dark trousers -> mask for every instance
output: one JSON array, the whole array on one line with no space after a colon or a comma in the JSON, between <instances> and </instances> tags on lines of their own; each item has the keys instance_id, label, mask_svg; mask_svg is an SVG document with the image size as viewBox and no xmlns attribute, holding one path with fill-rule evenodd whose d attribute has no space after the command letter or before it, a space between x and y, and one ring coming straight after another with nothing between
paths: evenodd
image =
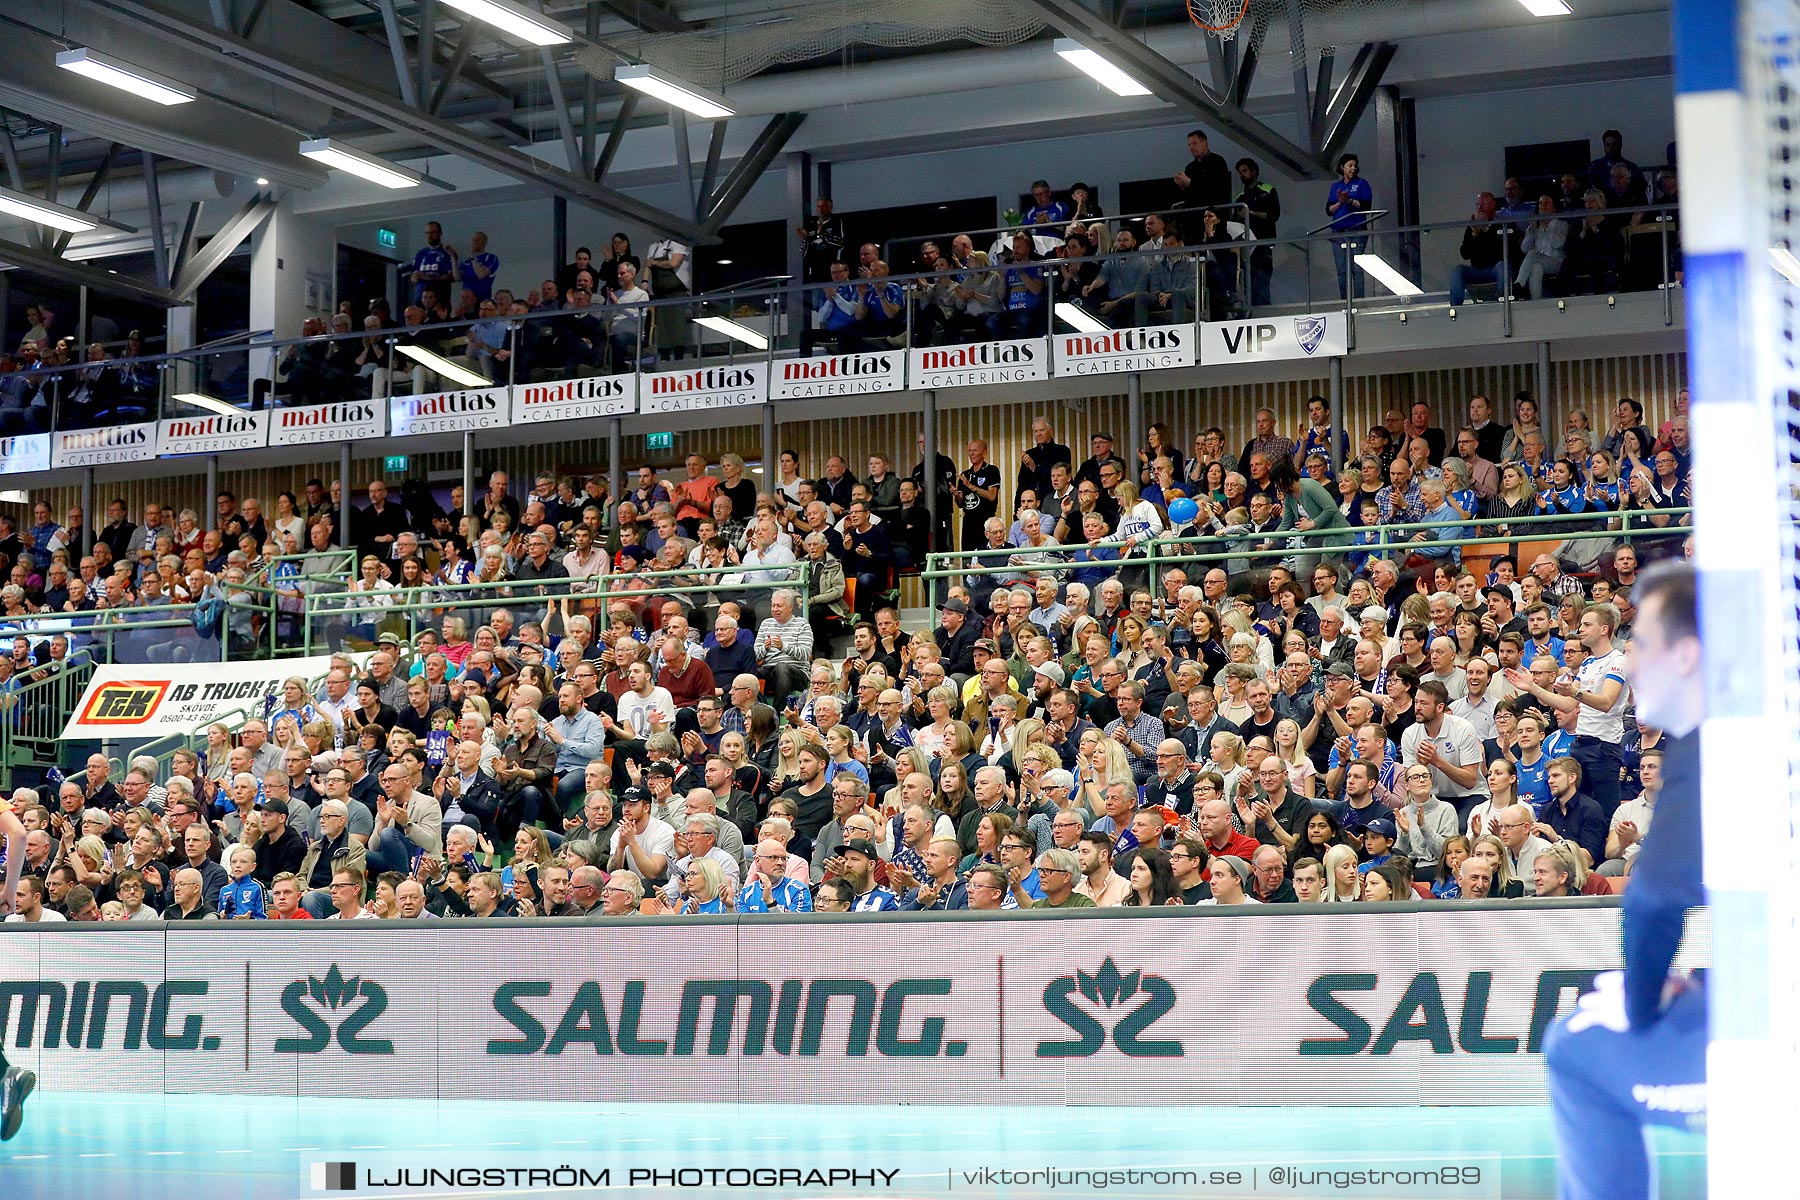
<instances>
[{"instance_id":1,"label":"dark trousers","mask_svg":"<svg viewBox=\"0 0 1800 1200\"><path fill-rule=\"evenodd\" d=\"M1620 774L1622 767L1622 757L1620 745L1589 736L1579 736L1574 739L1571 755L1582 767L1581 790L1593 798L1609 818L1620 803Z\"/></svg>"}]
</instances>

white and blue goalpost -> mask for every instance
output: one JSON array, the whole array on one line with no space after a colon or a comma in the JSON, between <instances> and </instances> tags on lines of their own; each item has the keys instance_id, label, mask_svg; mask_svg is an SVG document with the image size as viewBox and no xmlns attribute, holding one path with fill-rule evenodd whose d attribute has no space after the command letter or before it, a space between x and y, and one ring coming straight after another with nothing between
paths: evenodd
<instances>
[{"instance_id":1,"label":"white and blue goalpost","mask_svg":"<svg viewBox=\"0 0 1800 1200\"><path fill-rule=\"evenodd\" d=\"M1702 733L1705 863L1712 938L1708 1067L1709 1192L1722 1197L1764 1194L1771 1181L1786 1176L1790 1141L1800 1124L1800 1102L1794 1091L1800 1030L1795 841L1796 784L1800 776L1800 655L1797 651L1795 569L1796 397L1800 390L1800 260L1800 182L1800 0L1674 0L1673 19L1691 405L1695 546L1709 702Z\"/></svg>"}]
</instances>

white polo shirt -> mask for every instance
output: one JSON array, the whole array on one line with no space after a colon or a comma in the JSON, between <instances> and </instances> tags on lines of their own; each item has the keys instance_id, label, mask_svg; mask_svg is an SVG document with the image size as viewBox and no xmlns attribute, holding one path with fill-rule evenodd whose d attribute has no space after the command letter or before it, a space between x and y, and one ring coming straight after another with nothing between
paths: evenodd
<instances>
[{"instance_id":1,"label":"white polo shirt","mask_svg":"<svg viewBox=\"0 0 1800 1200\"><path fill-rule=\"evenodd\" d=\"M1608 680L1617 680L1621 685L1619 693L1610 709L1600 710L1584 703L1579 706L1574 735L1598 738L1618 746L1623 740L1623 716L1629 692L1626 682L1625 657L1621 649L1615 647L1604 656L1588 655L1576 671L1577 687L1583 693L1598 693Z\"/></svg>"}]
</instances>

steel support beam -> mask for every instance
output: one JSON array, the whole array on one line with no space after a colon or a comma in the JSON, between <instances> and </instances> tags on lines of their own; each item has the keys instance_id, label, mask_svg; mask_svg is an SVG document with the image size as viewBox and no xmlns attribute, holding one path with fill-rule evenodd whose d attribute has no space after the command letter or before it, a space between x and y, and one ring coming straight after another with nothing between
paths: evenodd
<instances>
[{"instance_id":1,"label":"steel support beam","mask_svg":"<svg viewBox=\"0 0 1800 1200\"><path fill-rule=\"evenodd\" d=\"M170 281L170 260L163 218L159 179L154 155L147 153L143 157L143 176L147 200L149 236L153 259L155 279L159 285L168 286Z\"/></svg>"},{"instance_id":2,"label":"steel support beam","mask_svg":"<svg viewBox=\"0 0 1800 1200\"><path fill-rule=\"evenodd\" d=\"M394 0L379 0L380 11L383 19L385 34L401 98L407 106L416 108L419 103L419 98L408 62L405 41L399 23Z\"/></svg>"},{"instance_id":3,"label":"steel support beam","mask_svg":"<svg viewBox=\"0 0 1800 1200\"><path fill-rule=\"evenodd\" d=\"M1368 108L1397 49L1393 43L1366 43L1359 50L1343 81L1334 91L1322 127L1316 132L1315 143L1324 159L1331 160L1347 145L1359 121Z\"/></svg>"},{"instance_id":4,"label":"steel support beam","mask_svg":"<svg viewBox=\"0 0 1800 1200\"><path fill-rule=\"evenodd\" d=\"M421 99L432 94L432 76L436 45L436 25L435 0L417 0L416 21L418 28L418 43L416 53L417 81L414 94Z\"/></svg>"},{"instance_id":5,"label":"steel support beam","mask_svg":"<svg viewBox=\"0 0 1800 1200\"><path fill-rule=\"evenodd\" d=\"M377 88L311 64L295 61L264 45L221 31L183 14L129 0L74 0L75 4L131 20L147 35L193 50L201 50L224 62L397 133L421 137L444 153L458 155L520 181L559 192L576 201L648 225L653 229L693 239L706 236L692 217L669 213L582 176L554 167L446 121L437 119Z\"/></svg>"},{"instance_id":6,"label":"steel support beam","mask_svg":"<svg viewBox=\"0 0 1800 1200\"><path fill-rule=\"evenodd\" d=\"M450 61L430 101L429 113L434 116L438 115L451 89L467 60L473 45L477 29L476 22L470 21L462 27Z\"/></svg>"},{"instance_id":7,"label":"steel support beam","mask_svg":"<svg viewBox=\"0 0 1800 1200\"><path fill-rule=\"evenodd\" d=\"M204 206L201 201L189 205L179 238L174 248L171 270L175 275L180 273L192 251L195 233Z\"/></svg>"},{"instance_id":8,"label":"steel support beam","mask_svg":"<svg viewBox=\"0 0 1800 1200\"><path fill-rule=\"evenodd\" d=\"M26 191L18 157L15 140L9 127L0 122L0 159L3 159L8 178L9 186L16 191ZM0 117L10 117L10 111L0 111Z\"/></svg>"},{"instance_id":9,"label":"steel support beam","mask_svg":"<svg viewBox=\"0 0 1800 1200\"><path fill-rule=\"evenodd\" d=\"M746 153L732 168L709 204L702 227L708 235L715 235L747 195L749 190L768 167L805 120L807 114L790 112L777 115L765 126Z\"/></svg>"},{"instance_id":10,"label":"steel support beam","mask_svg":"<svg viewBox=\"0 0 1800 1200\"><path fill-rule=\"evenodd\" d=\"M54 203L57 199L61 180L61 163L63 147L63 130L59 124L46 123L47 159L47 174L44 184L44 198ZM40 239L46 250L53 250L56 234L47 226L40 229Z\"/></svg>"},{"instance_id":11,"label":"steel support beam","mask_svg":"<svg viewBox=\"0 0 1800 1200\"><path fill-rule=\"evenodd\" d=\"M669 111L668 121L672 136L679 181L683 186L685 195L690 198L695 197L695 180L686 112L672 106ZM697 220L701 218L697 199L693 207Z\"/></svg>"},{"instance_id":12,"label":"steel support beam","mask_svg":"<svg viewBox=\"0 0 1800 1200\"><path fill-rule=\"evenodd\" d=\"M167 307L177 303L177 299L169 289L135 280L126 276L50 253L39 246L0 240L0 262L31 270L76 286L86 286L102 293L131 299L159 307Z\"/></svg>"},{"instance_id":13,"label":"steel support beam","mask_svg":"<svg viewBox=\"0 0 1800 1200\"><path fill-rule=\"evenodd\" d=\"M1126 32L1100 18L1078 0L1023 0L1024 6L1042 15L1047 22L1120 67L1165 101L1180 106L1224 131L1230 140L1271 160L1286 174L1301 179L1325 179L1330 170L1316 153L1277 133L1238 104L1221 102L1191 75Z\"/></svg>"},{"instance_id":14,"label":"steel support beam","mask_svg":"<svg viewBox=\"0 0 1800 1200\"><path fill-rule=\"evenodd\" d=\"M87 211L108 179L118 157L125 147L117 142L111 142L104 159L92 174L77 205L83 211ZM64 232L57 239L52 249L54 253L61 254L65 252L74 235L70 232ZM146 153L145 158L147 165L151 156Z\"/></svg>"},{"instance_id":15,"label":"steel support beam","mask_svg":"<svg viewBox=\"0 0 1800 1200\"><path fill-rule=\"evenodd\" d=\"M276 210L277 202L265 193L254 198L234 215L212 238L185 263L170 287L176 303L184 302L192 297L202 283Z\"/></svg>"},{"instance_id":16,"label":"steel support beam","mask_svg":"<svg viewBox=\"0 0 1800 1200\"><path fill-rule=\"evenodd\" d=\"M673 33L690 32L696 28L653 0L596 0L594 7L608 11L640 29L651 33Z\"/></svg>"},{"instance_id":17,"label":"steel support beam","mask_svg":"<svg viewBox=\"0 0 1800 1200\"><path fill-rule=\"evenodd\" d=\"M707 155L696 197L696 217L704 212L717 182L718 173L728 122L724 119L713 121Z\"/></svg>"},{"instance_id":18,"label":"steel support beam","mask_svg":"<svg viewBox=\"0 0 1800 1200\"><path fill-rule=\"evenodd\" d=\"M243 36L248 37L252 36L266 8L268 0L256 0L240 24L239 33Z\"/></svg>"},{"instance_id":19,"label":"steel support beam","mask_svg":"<svg viewBox=\"0 0 1800 1200\"><path fill-rule=\"evenodd\" d=\"M638 107L640 93L632 90L625 95L609 130L606 140L594 162L591 175L595 181L603 180L618 151Z\"/></svg>"},{"instance_id":20,"label":"steel support beam","mask_svg":"<svg viewBox=\"0 0 1800 1200\"><path fill-rule=\"evenodd\" d=\"M579 175L583 171L584 163L582 147L576 137L573 122L556 57L552 49L544 48L540 53L551 105L564 146L565 156L571 173Z\"/></svg>"}]
</instances>

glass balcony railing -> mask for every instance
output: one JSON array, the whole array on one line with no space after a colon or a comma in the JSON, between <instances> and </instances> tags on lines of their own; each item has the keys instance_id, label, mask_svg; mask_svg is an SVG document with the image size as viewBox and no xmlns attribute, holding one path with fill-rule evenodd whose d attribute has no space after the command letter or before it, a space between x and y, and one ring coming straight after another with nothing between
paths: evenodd
<instances>
[{"instance_id":1,"label":"glass balcony railing","mask_svg":"<svg viewBox=\"0 0 1800 1200\"><path fill-rule=\"evenodd\" d=\"M1454 280L1466 222L1387 228L1377 213L1366 228L1259 241L1232 236L1243 226L1188 216L1190 243L1126 251L1116 229L1111 253L994 260L981 251L936 270L627 303L586 296L563 308L305 338L259 339L136 359L109 358L95 346L91 362L44 364L0 376L0 473L270 446L317 444L574 419L759 404L773 400L1354 353L1358 319L1444 310L1453 299L1497 306L1500 337L1512 336L1515 309L1573 304L1634 291L1660 295L1660 321L1671 326L1682 272L1676 209L1655 207L1549 214L1535 222L1513 221L1532 236L1506 237L1494 268ZM1017 253L1040 253L1045 227L1035 227Z\"/></svg>"}]
</instances>

